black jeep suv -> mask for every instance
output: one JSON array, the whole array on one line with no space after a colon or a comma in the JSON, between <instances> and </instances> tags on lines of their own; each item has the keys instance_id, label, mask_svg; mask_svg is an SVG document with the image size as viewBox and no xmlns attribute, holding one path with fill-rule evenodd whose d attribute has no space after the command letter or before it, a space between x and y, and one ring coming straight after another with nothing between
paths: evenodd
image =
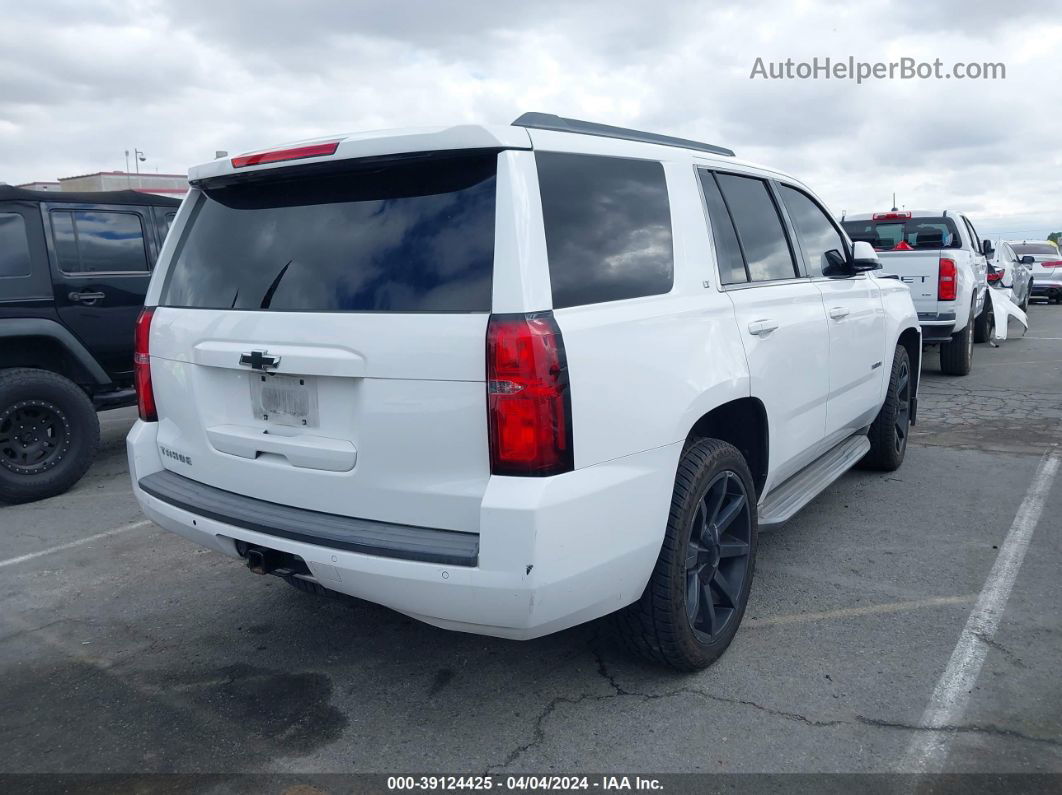
<instances>
[{"instance_id":1,"label":"black jeep suv","mask_svg":"<svg viewBox=\"0 0 1062 795\"><path fill-rule=\"evenodd\" d=\"M143 301L152 268L180 201L133 191L87 193L31 191L0 185L0 501L24 502L60 494L78 481L91 463L100 439L96 411L136 404L133 383L134 324Z\"/></svg>"}]
</instances>

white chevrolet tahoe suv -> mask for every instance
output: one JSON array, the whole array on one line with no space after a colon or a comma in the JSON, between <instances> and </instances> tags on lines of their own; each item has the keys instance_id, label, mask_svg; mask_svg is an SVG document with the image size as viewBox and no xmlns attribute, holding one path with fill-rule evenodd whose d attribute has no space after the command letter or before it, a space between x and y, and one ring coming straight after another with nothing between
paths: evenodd
<instances>
[{"instance_id":1,"label":"white chevrolet tahoe suv","mask_svg":"<svg viewBox=\"0 0 1062 795\"><path fill-rule=\"evenodd\" d=\"M994 319L987 293L988 259L994 254L991 241L980 239L973 225L965 215L951 211L894 211L845 215L841 221L852 240L870 242L877 251L885 272L897 276L910 287L926 344L939 344L940 368L945 374L965 376L971 371L974 342L988 342L992 336Z\"/></svg>"},{"instance_id":2,"label":"white chevrolet tahoe suv","mask_svg":"<svg viewBox=\"0 0 1062 795\"><path fill-rule=\"evenodd\" d=\"M915 411L922 339L907 286L869 273L879 265L868 243L852 245L810 189L788 176L743 162L717 146L528 113L509 126L373 132L313 141L212 162L190 169L191 186L161 253L138 325L136 357L141 418L127 437L133 489L145 513L162 527L306 590L352 594L445 628L523 640L613 613L620 636L649 658L686 670L706 666L725 649L741 621L751 586L758 528L785 521L856 462L886 470L901 465Z\"/></svg>"}]
</instances>

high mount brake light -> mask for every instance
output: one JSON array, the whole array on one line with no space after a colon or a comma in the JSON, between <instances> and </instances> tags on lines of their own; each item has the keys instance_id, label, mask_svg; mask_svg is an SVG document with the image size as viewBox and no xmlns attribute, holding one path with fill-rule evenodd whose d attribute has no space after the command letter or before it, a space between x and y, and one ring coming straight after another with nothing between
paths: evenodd
<instances>
[{"instance_id":1,"label":"high mount brake light","mask_svg":"<svg viewBox=\"0 0 1062 795\"><path fill-rule=\"evenodd\" d=\"M949 301L956 300L957 292L957 269L955 261L949 258L939 258L938 273L938 300L945 301Z\"/></svg>"},{"instance_id":2,"label":"high mount brake light","mask_svg":"<svg viewBox=\"0 0 1062 795\"><path fill-rule=\"evenodd\" d=\"M872 214L872 220L893 220L910 219L913 214L909 211L890 211L892 212L876 213Z\"/></svg>"},{"instance_id":3,"label":"high mount brake light","mask_svg":"<svg viewBox=\"0 0 1062 795\"><path fill-rule=\"evenodd\" d=\"M573 470L571 406L566 358L561 333L551 312L526 314L492 315L487 327L487 378L488 422L491 474L521 476L549 476Z\"/></svg>"},{"instance_id":4,"label":"high mount brake light","mask_svg":"<svg viewBox=\"0 0 1062 795\"><path fill-rule=\"evenodd\" d=\"M232 158L231 162L234 168L238 168L263 164L314 157L333 155L338 147L340 141L332 141L309 145L242 155Z\"/></svg>"},{"instance_id":5,"label":"high mount brake light","mask_svg":"<svg viewBox=\"0 0 1062 795\"><path fill-rule=\"evenodd\" d=\"M154 308L143 308L139 314L135 324L134 343L134 380L139 416L142 421L153 422L158 419L151 378L149 344L150 329L153 316Z\"/></svg>"}]
</instances>

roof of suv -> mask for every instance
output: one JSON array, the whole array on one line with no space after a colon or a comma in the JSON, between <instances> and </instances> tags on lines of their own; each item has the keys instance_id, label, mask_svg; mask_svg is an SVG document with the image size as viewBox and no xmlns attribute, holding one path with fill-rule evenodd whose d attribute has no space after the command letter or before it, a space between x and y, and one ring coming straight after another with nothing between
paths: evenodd
<instances>
[{"instance_id":1,"label":"roof of suv","mask_svg":"<svg viewBox=\"0 0 1062 795\"><path fill-rule=\"evenodd\" d=\"M24 201L58 203L87 204L134 205L179 206L180 199L132 190L88 192L60 191L36 191L4 185L0 185L0 201Z\"/></svg>"},{"instance_id":2,"label":"roof of suv","mask_svg":"<svg viewBox=\"0 0 1062 795\"><path fill-rule=\"evenodd\" d=\"M421 152L437 152L466 149L533 149L532 136L562 136L566 139L584 141L587 149L593 150L603 138L618 143L633 157L673 159L677 153L730 166L748 167L779 174L773 169L735 158L731 150L701 142L563 118L551 114L529 113L521 116L511 125L480 125L472 124L442 127L388 129L326 136L283 144L232 157L225 157L194 166L189 171L189 181L194 183L246 174L283 167L305 166L358 158L386 157ZM260 163L253 155L267 155ZM233 164L243 159L251 160L238 166Z\"/></svg>"}]
</instances>

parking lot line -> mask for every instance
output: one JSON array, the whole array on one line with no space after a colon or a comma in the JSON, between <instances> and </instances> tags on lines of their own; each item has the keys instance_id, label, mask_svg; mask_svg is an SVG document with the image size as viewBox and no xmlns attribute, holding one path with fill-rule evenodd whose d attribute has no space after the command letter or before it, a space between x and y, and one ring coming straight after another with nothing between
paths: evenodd
<instances>
[{"instance_id":1,"label":"parking lot line","mask_svg":"<svg viewBox=\"0 0 1062 795\"><path fill-rule=\"evenodd\" d=\"M43 556L79 546L152 524L150 520L145 519L77 540L6 560L0 561L0 568L19 564Z\"/></svg>"},{"instance_id":2,"label":"parking lot line","mask_svg":"<svg viewBox=\"0 0 1062 795\"><path fill-rule=\"evenodd\" d=\"M913 773L937 773L942 771L955 732L946 730L955 727L963 717L992 639L999 625L1011 592L1059 465L1058 452L1050 452L1042 458L1035 475L1003 543L978 599L961 634L958 642L922 716L921 727L937 731L919 732L909 745L902 764L902 771Z\"/></svg>"},{"instance_id":3,"label":"parking lot line","mask_svg":"<svg viewBox=\"0 0 1062 795\"><path fill-rule=\"evenodd\" d=\"M760 618L751 618L744 621L743 626L750 628L840 619L870 615L888 614L931 607L972 603L977 598L977 594L937 597L831 610L827 611L798 613Z\"/></svg>"}]
</instances>

